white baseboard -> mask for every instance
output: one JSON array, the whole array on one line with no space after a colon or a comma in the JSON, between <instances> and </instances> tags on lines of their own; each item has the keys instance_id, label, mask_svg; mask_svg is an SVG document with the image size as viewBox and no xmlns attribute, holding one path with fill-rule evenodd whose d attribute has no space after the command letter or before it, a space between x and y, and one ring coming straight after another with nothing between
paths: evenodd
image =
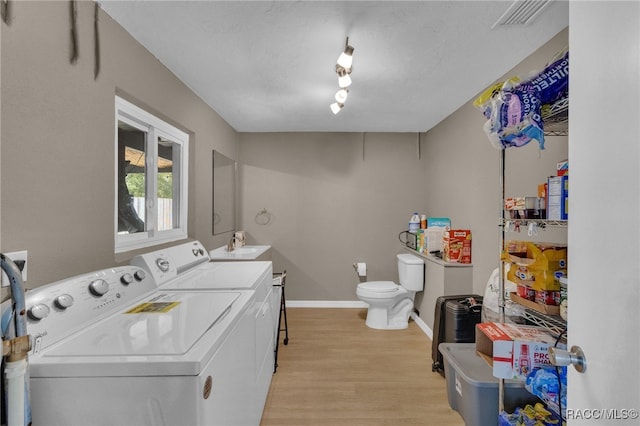
<instances>
[{"instance_id":1,"label":"white baseboard","mask_svg":"<svg viewBox=\"0 0 640 426\"><path fill-rule=\"evenodd\" d=\"M361 301L327 301L305 300L287 300L286 303L287 307L296 308L367 308L368 304ZM425 334L431 341L433 338L433 332L423 320L412 311L411 317L416 323L416 324Z\"/></svg>"},{"instance_id":2,"label":"white baseboard","mask_svg":"<svg viewBox=\"0 0 640 426\"><path fill-rule=\"evenodd\" d=\"M416 324L425 334L430 340L433 340L433 332L423 320L414 312L412 312L410 316L416 323Z\"/></svg>"}]
</instances>

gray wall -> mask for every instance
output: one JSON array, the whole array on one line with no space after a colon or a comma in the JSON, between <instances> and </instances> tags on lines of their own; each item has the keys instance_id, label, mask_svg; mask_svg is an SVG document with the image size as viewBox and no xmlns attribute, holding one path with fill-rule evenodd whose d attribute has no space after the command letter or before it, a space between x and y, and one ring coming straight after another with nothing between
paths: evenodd
<instances>
[{"instance_id":1,"label":"gray wall","mask_svg":"<svg viewBox=\"0 0 640 426\"><path fill-rule=\"evenodd\" d=\"M211 150L216 148L231 158L237 158L237 133L105 13L100 12L101 71L96 81L93 77L93 2L78 2L79 59L75 65L70 64L69 6L67 1L11 2L12 20L10 27L2 23L2 117L2 154L0 166L0 224L1 228L0 247L3 253L27 249L29 253L28 288L74 275L127 262L133 253L114 255L114 113L114 96L118 93L159 115L191 134L190 169L189 237L199 239L209 248L224 244L230 236L211 237Z\"/></svg>"},{"instance_id":2,"label":"gray wall","mask_svg":"<svg viewBox=\"0 0 640 426\"><path fill-rule=\"evenodd\" d=\"M498 221L501 205L500 172L499 161L500 151L492 147L482 128L485 120L480 110L474 107L473 99L426 133L425 153L428 159L427 170L427 182L436 182L427 188L427 207L430 213L451 217L453 227L472 230L473 287L475 293L482 295L491 272L498 266L500 249ZM509 148L506 153L506 196L536 196L538 183L544 183L547 176L556 174L556 162L568 158L568 146L567 137L546 137L545 150L540 152L537 142L531 143L521 148ZM527 76L533 71L540 71L560 50L568 45L568 30L565 29L509 72L496 81L501 81L514 76ZM566 229L541 232L536 240L566 243ZM511 239L529 239L514 233L505 237Z\"/></svg>"},{"instance_id":3,"label":"gray wall","mask_svg":"<svg viewBox=\"0 0 640 426\"><path fill-rule=\"evenodd\" d=\"M248 233L250 243L273 244L274 270L288 270L287 297L293 300L358 300L355 293L358 277L351 264L361 261L368 263L368 280L397 280L396 254L399 250L398 233L407 228L412 211L426 211L426 179L427 159L424 153L418 158L418 134L303 133L280 133L276 134L240 134L241 212L241 225ZM263 208L272 214L272 222L267 225L256 224L255 217Z\"/></svg>"}]
</instances>

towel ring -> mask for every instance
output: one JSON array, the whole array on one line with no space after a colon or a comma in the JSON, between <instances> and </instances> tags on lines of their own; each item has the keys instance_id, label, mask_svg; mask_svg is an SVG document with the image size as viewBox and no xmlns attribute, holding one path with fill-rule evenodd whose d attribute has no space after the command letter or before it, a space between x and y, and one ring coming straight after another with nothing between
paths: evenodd
<instances>
[{"instance_id":1,"label":"towel ring","mask_svg":"<svg viewBox=\"0 0 640 426\"><path fill-rule=\"evenodd\" d=\"M255 223L259 225L265 226L269 224L271 222L272 218L272 214L265 209L267 208L263 208L260 212L257 213L254 219Z\"/></svg>"}]
</instances>

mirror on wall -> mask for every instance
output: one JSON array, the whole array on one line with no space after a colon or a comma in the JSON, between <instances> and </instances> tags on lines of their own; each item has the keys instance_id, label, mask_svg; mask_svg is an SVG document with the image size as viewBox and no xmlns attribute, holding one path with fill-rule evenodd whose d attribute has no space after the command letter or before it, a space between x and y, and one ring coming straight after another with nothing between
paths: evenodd
<instances>
[{"instance_id":1,"label":"mirror on wall","mask_svg":"<svg viewBox=\"0 0 640 426\"><path fill-rule=\"evenodd\" d=\"M236 205L237 163L233 160L213 150L213 196L212 221L213 235L235 231Z\"/></svg>"}]
</instances>

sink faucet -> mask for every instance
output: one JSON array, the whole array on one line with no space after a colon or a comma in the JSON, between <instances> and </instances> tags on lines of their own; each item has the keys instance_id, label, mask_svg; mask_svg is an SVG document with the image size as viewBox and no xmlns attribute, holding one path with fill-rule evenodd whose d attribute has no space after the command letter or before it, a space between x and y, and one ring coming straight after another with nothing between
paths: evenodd
<instances>
[{"instance_id":1,"label":"sink faucet","mask_svg":"<svg viewBox=\"0 0 640 426\"><path fill-rule=\"evenodd\" d=\"M234 236L232 236L227 245L227 252L230 252L234 250L235 248L236 237Z\"/></svg>"}]
</instances>

